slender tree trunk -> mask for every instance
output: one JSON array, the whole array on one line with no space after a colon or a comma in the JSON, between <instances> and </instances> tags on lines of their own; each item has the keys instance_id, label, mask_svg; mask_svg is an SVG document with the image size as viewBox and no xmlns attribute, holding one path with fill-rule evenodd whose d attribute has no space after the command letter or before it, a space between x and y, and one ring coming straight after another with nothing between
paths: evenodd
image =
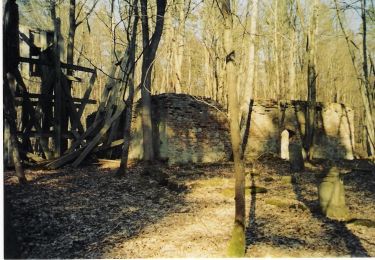
<instances>
[{"instance_id":1,"label":"slender tree trunk","mask_svg":"<svg viewBox=\"0 0 375 260\"><path fill-rule=\"evenodd\" d=\"M238 96L241 103L239 104L241 109L239 114L240 118L240 123L241 133L240 133L242 145L241 146L241 157L243 157L244 151L246 148L244 137L245 137L246 126L250 115L250 107L251 99L253 98L253 94L255 86L255 69L256 63L255 54L255 49L257 29L258 7L258 0L253 0L252 3L251 21L250 32L249 55L247 62L247 72L244 89L243 93L239 92ZM251 10L250 5L250 1L248 4L248 12L250 13Z\"/></svg>"},{"instance_id":2,"label":"slender tree trunk","mask_svg":"<svg viewBox=\"0 0 375 260\"><path fill-rule=\"evenodd\" d=\"M73 64L74 62L74 51L75 41L76 23L75 14L76 4L76 0L70 0L69 11L69 30L68 35L67 54L67 63L69 64ZM67 71L68 76L69 75L73 75L73 70L69 69Z\"/></svg>"},{"instance_id":3,"label":"slender tree trunk","mask_svg":"<svg viewBox=\"0 0 375 260\"><path fill-rule=\"evenodd\" d=\"M291 100L297 99L296 79L296 66L295 62L296 42L296 34L294 29L292 29L291 36L291 45L289 55L289 81L288 79L289 86L291 90L290 92L290 96Z\"/></svg>"},{"instance_id":4,"label":"slender tree trunk","mask_svg":"<svg viewBox=\"0 0 375 260\"><path fill-rule=\"evenodd\" d=\"M241 106L241 110L245 117L248 111L251 99L253 95L254 82L255 64L255 42L257 31L258 8L258 0L253 0L252 3L251 21L250 32L249 55L249 57L247 61L248 65L246 84L245 86L243 95L240 95L243 97ZM248 7L248 11L250 12L250 7Z\"/></svg>"},{"instance_id":5,"label":"slender tree trunk","mask_svg":"<svg viewBox=\"0 0 375 260\"><path fill-rule=\"evenodd\" d=\"M275 85L277 93L277 99L280 99L281 95L280 82L280 75L279 56L279 50L278 27L279 29L278 23L279 17L278 19L279 0L275 0L274 17L274 49L275 69Z\"/></svg>"},{"instance_id":6,"label":"slender tree trunk","mask_svg":"<svg viewBox=\"0 0 375 260\"><path fill-rule=\"evenodd\" d=\"M185 0L177 0L177 5L178 13L179 25L177 29L176 42L177 46L176 50L175 63L175 78L176 76L175 87L176 93L181 93L182 91L182 65L184 53L185 45Z\"/></svg>"},{"instance_id":7,"label":"slender tree trunk","mask_svg":"<svg viewBox=\"0 0 375 260\"><path fill-rule=\"evenodd\" d=\"M210 97L212 98L211 94L212 84L211 76L212 72L210 64L210 53L207 46L205 46L204 51L204 60L205 76L206 74L205 81L204 96L206 97Z\"/></svg>"},{"instance_id":8,"label":"slender tree trunk","mask_svg":"<svg viewBox=\"0 0 375 260\"><path fill-rule=\"evenodd\" d=\"M367 30L366 7L366 0L361 0L361 6L362 28L362 36L363 64L363 71L364 81L363 83L365 87L367 97L369 100L369 115L366 111L366 119L367 123L366 126L368 134L369 151L369 155L375 157L375 131L374 127L375 117L375 113L374 109L375 107L374 102L375 102L373 94L371 90L369 79L368 65L367 44Z\"/></svg>"},{"instance_id":9,"label":"slender tree trunk","mask_svg":"<svg viewBox=\"0 0 375 260\"><path fill-rule=\"evenodd\" d=\"M235 54L232 41L233 41L232 31L233 29L233 22L231 12L231 0L221 0L221 7L224 18L224 29L223 38L224 50L226 57L225 76L228 93L228 100L230 123L230 131L232 148L234 160L235 174L235 222L230 245L228 251L229 256L243 256L245 251L245 180L243 163L241 159L241 145L240 130L238 118L239 112L240 112L238 103L236 83L235 58Z\"/></svg>"},{"instance_id":10,"label":"slender tree trunk","mask_svg":"<svg viewBox=\"0 0 375 260\"><path fill-rule=\"evenodd\" d=\"M134 81L135 59L136 47L137 27L139 19L138 12L138 0L134 0L133 4L134 8L134 19L133 23L131 40L130 45L128 49L127 54L128 61L126 63L125 72L125 82L122 84L127 84L128 97L126 101L125 119L123 137L124 143L122 149L121 161L120 166L117 172L118 175L122 175L126 174L128 158L129 148L130 146L131 130L132 112L134 96Z\"/></svg>"},{"instance_id":11,"label":"slender tree trunk","mask_svg":"<svg viewBox=\"0 0 375 260\"><path fill-rule=\"evenodd\" d=\"M17 177L20 184L23 184L27 182L23 169L20 156L18 140L17 139L17 129L16 122L17 116L15 108L14 99L9 82L5 74L3 80L3 90L4 98L3 102L4 106L4 119L8 122L10 134L10 141L12 148L12 154L15 168L15 172Z\"/></svg>"},{"instance_id":12,"label":"slender tree trunk","mask_svg":"<svg viewBox=\"0 0 375 260\"><path fill-rule=\"evenodd\" d=\"M68 64L73 64L74 62L74 50L75 44L76 22L75 14L76 6L76 0L70 0L69 11L69 29L68 34L67 53L66 60ZM63 115L61 116L63 117L62 124L62 131L67 134L68 128L68 115L66 110L62 111ZM67 83L67 94L71 96L72 82L73 81L68 80ZM62 151L65 151L67 149L68 143L67 141L63 140L62 143ZM72 69L67 69L67 75L72 76L73 76L74 72Z\"/></svg>"},{"instance_id":13,"label":"slender tree trunk","mask_svg":"<svg viewBox=\"0 0 375 260\"><path fill-rule=\"evenodd\" d=\"M151 76L157 49L161 38L164 24L164 17L166 6L166 0L161 0L157 1L157 15L154 33L150 39L149 34L149 28L148 21L149 19L147 9L147 0L141 0L141 14L142 26L143 48L144 52L143 53L142 72L141 81L142 109L142 118L143 138L144 160L147 161L153 161L155 158L153 143L153 136L151 112Z\"/></svg>"},{"instance_id":14,"label":"slender tree trunk","mask_svg":"<svg viewBox=\"0 0 375 260\"><path fill-rule=\"evenodd\" d=\"M350 55L353 67L355 69L356 75L358 79L359 87L364 107L364 121L366 132L367 141L370 148L369 155L375 156L373 155L375 154L371 151L375 151L375 116L372 112L372 107L375 101L372 99L368 89L365 87L368 87L364 83L365 80L359 74L359 70L356 65L355 58L355 54L352 45L351 41L348 36L346 32L341 19L338 1L334 0L337 17L343 34L345 38ZM362 15L362 19L366 19L364 7L366 6L361 2ZM363 33L365 30L367 28L362 26ZM364 39L366 43L366 36ZM365 35L366 33L362 34Z\"/></svg>"},{"instance_id":15,"label":"slender tree trunk","mask_svg":"<svg viewBox=\"0 0 375 260\"><path fill-rule=\"evenodd\" d=\"M310 29L308 34L307 45L307 56L308 60L307 71L307 77L308 99L308 106L306 110L305 139L304 146L306 153L307 159L311 160L313 156L314 137L316 118L316 81L317 77L316 68L316 38L317 30L318 8L318 0L314 0L313 11L310 24Z\"/></svg>"},{"instance_id":16,"label":"slender tree trunk","mask_svg":"<svg viewBox=\"0 0 375 260\"><path fill-rule=\"evenodd\" d=\"M167 63L163 69L162 82L160 91L161 93L170 91L170 76L172 64L172 54L173 40L172 42L173 34L172 22L171 9L173 9L169 7L168 10L166 10L164 18L164 27L163 38L165 42L165 47L164 49L165 53L163 56L165 55L166 63Z\"/></svg>"},{"instance_id":17,"label":"slender tree trunk","mask_svg":"<svg viewBox=\"0 0 375 260\"><path fill-rule=\"evenodd\" d=\"M117 62L116 59L116 53L115 32L115 24L116 26L114 10L115 0L111 0L111 29L111 64L113 64Z\"/></svg>"}]
</instances>

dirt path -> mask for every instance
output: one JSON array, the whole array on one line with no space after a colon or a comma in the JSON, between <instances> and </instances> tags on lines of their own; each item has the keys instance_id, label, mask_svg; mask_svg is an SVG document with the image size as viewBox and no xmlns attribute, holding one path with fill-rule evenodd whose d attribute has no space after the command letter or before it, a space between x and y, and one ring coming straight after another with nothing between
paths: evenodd
<instances>
[{"instance_id":1,"label":"dirt path","mask_svg":"<svg viewBox=\"0 0 375 260\"><path fill-rule=\"evenodd\" d=\"M224 165L172 167L159 166L168 175L169 179L183 188L176 190L161 184L151 177L142 174L142 165L134 166L125 178L118 179L113 176L115 165L92 166L77 170L67 168L57 171L28 171L28 177L32 180L25 189L14 185L14 179L10 177L11 172L5 173L5 191L13 206L12 214L14 221L13 225L21 247L21 258L123 258L182 257L224 257L231 230L234 209L232 172L230 163ZM247 189L248 220L246 257L308 257L375 256L375 228L328 220L320 214L317 202L317 187L321 179L324 163L312 165L304 172L291 174L286 163L274 158L264 158L248 167L247 186L266 187L267 193L252 193ZM366 172L355 172L344 177L347 202L353 217L375 221L375 176Z\"/></svg>"}]
</instances>

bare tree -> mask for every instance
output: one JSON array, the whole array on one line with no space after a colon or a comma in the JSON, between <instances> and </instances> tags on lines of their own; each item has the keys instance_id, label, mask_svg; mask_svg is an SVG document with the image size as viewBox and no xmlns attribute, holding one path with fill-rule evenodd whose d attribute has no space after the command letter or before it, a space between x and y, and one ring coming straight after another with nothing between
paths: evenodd
<instances>
[{"instance_id":1,"label":"bare tree","mask_svg":"<svg viewBox=\"0 0 375 260\"><path fill-rule=\"evenodd\" d=\"M361 0L362 34L363 58L363 63L362 68L363 72L361 76L360 69L357 67L355 55L355 51L353 48L353 41L349 37L344 27L340 12L340 8L337 0L334 0L337 17L340 25L341 30L345 38L352 63L354 70L355 70L357 79L364 108L365 120L364 118L367 139L366 141L369 148L368 154L371 156L375 156L375 119L374 112L375 102L374 98L371 94L369 80L368 82L367 48L366 42L367 38L366 25L366 16L365 11L366 4L365 0Z\"/></svg>"},{"instance_id":2,"label":"bare tree","mask_svg":"<svg viewBox=\"0 0 375 260\"><path fill-rule=\"evenodd\" d=\"M3 73L3 94L4 116L9 125L11 145L13 149L13 158L16 174L20 183L22 184L27 182L21 162L20 154L18 145L16 120L17 116L15 108L14 98L11 87L11 83L15 83L14 80L13 75L18 72L19 54L19 17L18 6L15 2L15 0L8 0L4 8L3 27L3 43L5 58L4 56Z\"/></svg>"},{"instance_id":3,"label":"bare tree","mask_svg":"<svg viewBox=\"0 0 375 260\"><path fill-rule=\"evenodd\" d=\"M118 175L122 175L126 173L130 143L130 140L132 113L134 94L134 79L135 59L136 47L137 27L139 19L138 10L138 0L133 0L133 13L134 17L133 24L131 30L128 30L129 35L131 32L131 40L128 47L126 56L128 60L125 65L125 69L126 73L123 75L125 76L123 84L127 84L127 89L125 93L126 100L123 101L126 102L125 114L125 118L123 134L124 143L122 149L121 161L120 166L117 172Z\"/></svg>"},{"instance_id":4,"label":"bare tree","mask_svg":"<svg viewBox=\"0 0 375 260\"><path fill-rule=\"evenodd\" d=\"M314 135L315 122L316 96L317 96L316 89L317 76L316 67L316 40L318 17L318 0L314 0L314 3L312 8L313 10L311 17L310 28L307 39L307 43L306 48L308 64L307 65L307 78L308 100L308 106L306 110L305 138L304 143L306 154L307 159L311 160L313 155Z\"/></svg>"},{"instance_id":5,"label":"bare tree","mask_svg":"<svg viewBox=\"0 0 375 260\"><path fill-rule=\"evenodd\" d=\"M230 134L234 161L235 173L235 221L232 236L228 250L228 256L235 256L239 257L244 255L245 251L245 180L243 163L241 157L241 144L239 120L239 107L236 84L235 59L235 52L233 46L233 38L232 34L233 28L233 19L231 11L231 0L220 0L220 8L224 21L223 41L226 58L225 77L226 75L225 84L227 85L228 93L228 100L230 124Z\"/></svg>"},{"instance_id":6,"label":"bare tree","mask_svg":"<svg viewBox=\"0 0 375 260\"><path fill-rule=\"evenodd\" d=\"M141 84L142 106L142 118L143 138L144 160L147 161L153 161L155 156L153 144L153 135L151 113L151 81L152 71L156 54L162 34L164 23L164 16L166 8L166 0L161 0L157 1L157 6L156 21L154 31L150 38L150 34L148 8L148 0L141 0L141 12L143 52Z\"/></svg>"}]
</instances>

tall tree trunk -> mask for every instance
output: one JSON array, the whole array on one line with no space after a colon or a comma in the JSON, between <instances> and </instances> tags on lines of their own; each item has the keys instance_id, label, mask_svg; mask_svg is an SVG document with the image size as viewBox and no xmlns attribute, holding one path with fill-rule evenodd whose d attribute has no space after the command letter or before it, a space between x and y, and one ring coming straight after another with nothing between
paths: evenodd
<instances>
[{"instance_id":1,"label":"tall tree trunk","mask_svg":"<svg viewBox=\"0 0 375 260\"><path fill-rule=\"evenodd\" d=\"M111 0L111 6L110 4L111 10L111 46L111 64L113 64L117 62L116 59L116 45L115 32L115 28L116 24L114 10L115 0Z\"/></svg>"},{"instance_id":2,"label":"tall tree trunk","mask_svg":"<svg viewBox=\"0 0 375 260\"><path fill-rule=\"evenodd\" d=\"M144 161L153 161L155 158L153 143L153 135L151 113L151 76L157 49L161 38L164 24L164 17L166 6L166 0L161 0L157 1L157 14L154 32L151 38L149 36L148 14L147 9L148 7L147 0L141 0L141 14L142 26L143 48L143 56L142 69L141 84L142 106L142 119L143 137Z\"/></svg>"},{"instance_id":3,"label":"tall tree trunk","mask_svg":"<svg viewBox=\"0 0 375 260\"><path fill-rule=\"evenodd\" d=\"M178 0L176 1L178 16L179 23L176 34L176 39L175 41L177 45L176 47L175 60L175 89L176 93L181 93L182 91L182 66L185 44L185 0Z\"/></svg>"},{"instance_id":4,"label":"tall tree trunk","mask_svg":"<svg viewBox=\"0 0 375 260\"><path fill-rule=\"evenodd\" d=\"M314 0L313 11L311 18L310 27L308 35L307 44L307 57L308 61L307 68L307 78L308 100L308 106L306 110L306 116L304 148L305 148L307 159L311 160L313 156L314 136L316 119L316 81L317 77L316 68L316 36L317 32L318 6L318 0Z\"/></svg>"},{"instance_id":5,"label":"tall tree trunk","mask_svg":"<svg viewBox=\"0 0 375 260\"><path fill-rule=\"evenodd\" d=\"M238 103L236 83L235 58L235 52L233 46L233 38L232 33L233 27L233 23L231 11L231 0L221 0L221 7L224 20L224 28L223 37L224 51L226 56L225 77L225 84L227 85L228 95L228 100L230 124L230 131L235 171L235 222L231 240L228 251L229 256L243 256L245 251L245 182L244 169L241 157L241 145L240 130L238 118L239 112L240 112Z\"/></svg>"},{"instance_id":6,"label":"tall tree trunk","mask_svg":"<svg viewBox=\"0 0 375 260\"><path fill-rule=\"evenodd\" d=\"M162 83L160 86L160 92L162 93L171 91L170 90L170 73L172 65L172 51L173 43L172 39L173 37L172 16L171 12L172 8L169 7L168 10L166 10L164 18L164 25L163 40L165 41L165 45L164 49L165 53L163 56L165 56L166 62L165 68L163 68Z\"/></svg>"},{"instance_id":7,"label":"tall tree trunk","mask_svg":"<svg viewBox=\"0 0 375 260\"><path fill-rule=\"evenodd\" d=\"M75 44L76 22L75 14L76 6L76 0L70 0L69 9L69 25L68 38L66 60L68 64L73 64L74 62L74 50ZM67 111L63 111L62 130L66 134L68 130L68 116ZM72 80L68 80L67 83L67 95L71 95L72 84ZM66 151L68 145L67 141L63 140L62 143L62 151ZM67 69L67 75L72 76L73 76L74 72L72 69Z\"/></svg>"},{"instance_id":8,"label":"tall tree trunk","mask_svg":"<svg viewBox=\"0 0 375 260\"><path fill-rule=\"evenodd\" d=\"M368 65L367 48L367 30L366 7L366 0L361 0L361 6L362 28L362 34L363 66L363 71L364 81L363 83L365 87L367 97L369 100L369 114L366 110L366 126L368 134L369 151L369 155L375 157L375 131L374 127L375 117L375 113L374 109L375 107L374 102L375 102L373 94L371 90L369 79Z\"/></svg>"},{"instance_id":9,"label":"tall tree trunk","mask_svg":"<svg viewBox=\"0 0 375 260\"><path fill-rule=\"evenodd\" d=\"M278 37L279 29L279 24L278 26L279 20L278 14L279 10L279 0L275 0L274 17L274 49L275 69L275 86L277 93L277 99L281 99L280 79L280 73L279 54L279 35Z\"/></svg>"},{"instance_id":10,"label":"tall tree trunk","mask_svg":"<svg viewBox=\"0 0 375 260\"><path fill-rule=\"evenodd\" d=\"M68 35L67 54L66 59L68 64L73 64L74 62L74 50L75 42L76 22L75 14L76 6L76 0L70 0L69 11L69 30ZM73 75L73 70L69 69L67 71L67 75Z\"/></svg>"},{"instance_id":11,"label":"tall tree trunk","mask_svg":"<svg viewBox=\"0 0 375 260\"><path fill-rule=\"evenodd\" d=\"M125 175L127 168L128 156L130 144L132 112L134 95L134 81L135 59L136 47L137 27L139 19L138 12L138 0L134 0L133 4L134 8L134 19L132 28L132 32L131 41L129 45L127 53L127 57L128 61L124 62L126 67L124 68L125 72L125 76L123 84L127 84L127 87L128 97L126 101L125 119L124 126L123 138L124 142L122 149L121 161L120 166L117 172L118 175Z\"/></svg>"},{"instance_id":12,"label":"tall tree trunk","mask_svg":"<svg viewBox=\"0 0 375 260\"><path fill-rule=\"evenodd\" d=\"M249 52L249 57L247 61L248 65L247 75L246 80L246 84L244 89L243 98L241 104L241 110L244 114L245 118L248 111L251 99L253 95L254 82L255 64L255 42L257 31L258 8L258 0L252 0L251 19L250 33ZM248 12L250 12L250 4L248 4Z\"/></svg>"},{"instance_id":13,"label":"tall tree trunk","mask_svg":"<svg viewBox=\"0 0 375 260\"><path fill-rule=\"evenodd\" d=\"M239 104L241 109L239 116L242 118L240 118L241 126L240 124L241 132L240 134L242 143L241 148L241 157L243 157L244 151L246 148L246 141L243 139L246 138L246 133L247 123L249 119L250 114L250 104L253 97L253 93L255 86L255 67L256 63L255 54L255 48L257 29L258 7L258 0L252 0L252 10L250 7L250 1L248 4L248 12L251 13L250 37L249 48L249 56L247 62L247 73L245 82L244 93L238 93L241 103Z\"/></svg>"},{"instance_id":14,"label":"tall tree trunk","mask_svg":"<svg viewBox=\"0 0 375 260\"><path fill-rule=\"evenodd\" d=\"M296 33L294 28L292 28L291 35L291 45L289 55L289 72L288 77L289 75L288 83L291 90L290 93L290 99L292 100L297 99L296 79L296 66L295 62L296 44Z\"/></svg>"},{"instance_id":15,"label":"tall tree trunk","mask_svg":"<svg viewBox=\"0 0 375 260\"><path fill-rule=\"evenodd\" d=\"M14 163L16 175L20 184L22 184L27 182L23 169L20 156L17 135L17 125L16 127L17 114L15 108L14 98L8 77L8 73L12 74L18 71L19 58L20 54L19 43L19 16L18 5L13 1L8 0L4 8L3 27L3 46L4 50L3 65L3 95L4 117L9 126L10 136L10 143L12 147L12 155Z\"/></svg>"},{"instance_id":16,"label":"tall tree trunk","mask_svg":"<svg viewBox=\"0 0 375 260\"><path fill-rule=\"evenodd\" d=\"M206 74L205 79L204 96L212 98L211 94L212 84L212 74L210 58L210 53L207 45L205 45L204 52L204 60L205 76Z\"/></svg>"},{"instance_id":17,"label":"tall tree trunk","mask_svg":"<svg viewBox=\"0 0 375 260\"><path fill-rule=\"evenodd\" d=\"M19 147L17 136L17 131L16 120L17 116L15 108L14 99L8 79L4 71L3 84L3 91L4 97L3 101L4 107L4 118L7 122L9 126L10 134L10 141L12 148L12 154L15 168L15 172L17 177L20 184L23 184L27 182L23 169L20 156Z\"/></svg>"},{"instance_id":18,"label":"tall tree trunk","mask_svg":"<svg viewBox=\"0 0 375 260\"><path fill-rule=\"evenodd\" d=\"M340 10L339 5L337 0L334 0L336 12L340 27L345 38L350 55L353 67L356 73L357 79L358 77L359 89L361 94L362 100L364 107L364 118L368 144L369 148L370 148L368 152L370 156L375 154L371 151L375 151L375 120L372 107L374 103L374 101L371 96L367 87L364 83L365 79L359 74L359 70L356 65L355 58L355 54L352 46L352 42L346 32L340 15ZM365 2L361 2L362 15L362 19L366 21L365 8ZM363 36L363 43L366 47L366 33L364 33L366 30L366 25L364 28L362 24Z\"/></svg>"}]
</instances>

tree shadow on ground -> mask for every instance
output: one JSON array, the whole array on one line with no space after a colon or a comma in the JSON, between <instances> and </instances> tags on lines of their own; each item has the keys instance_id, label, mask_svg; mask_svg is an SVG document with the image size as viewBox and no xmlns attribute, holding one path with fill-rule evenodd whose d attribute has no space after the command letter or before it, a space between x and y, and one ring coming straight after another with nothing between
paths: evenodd
<instances>
[{"instance_id":1,"label":"tree shadow on ground","mask_svg":"<svg viewBox=\"0 0 375 260\"><path fill-rule=\"evenodd\" d=\"M7 183L4 188L12 206L11 216L13 229L20 243L18 258L101 258L108 251L116 245L130 239L138 234L147 226L157 222L168 215L178 211L186 205L185 198L190 189L182 189L176 192L160 184L152 178L141 173L143 169L142 165L136 165L130 169L128 174L122 178L114 178L115 170L101 170L93 166L78 169L66 168L56 171L42 172L25 187ZM202 175L192 175L184 175L184 179L200 179ZM214 176L203 176L209 178Z\"/></svg>"},{"instance_id":2,"label":"tree shadow on ground","mask_svg":"<svg viewBox=\"0 0 375 260\"><path fill-rule=\"evenodd\" d=\"M253 192L251 193L250 206L249 217L248 226L245 231L246 237L246 247L247 247L256 242L254 238L255 238L258 232L257 231L258 228L256 220L256 194L257 193ZM255 178L253 174L250 174L251 184L251 190L255 189Z\"/></svg>"},{"instance_id":3,"label":"tree shadow on ground","mask_svg":"<svg viewBox=\"0 0 375 260\"><path fill-rule=\"evenodd\" d=\"M280 247L290 247L288 248L299 247L305 245L306 243L304 240L296 238L274 234L264 234L263 226L265 222L269 222L271 220L262 218L257 219L256 214L256 191L251 193L250 203L249 218L248 225L246 229L246 246L247 250L251 250L251 246L260 243L270 243L275 246ZM256 185L255 184L255 178L254 174L250 174L251 190L255 190Z\"/></svg>"},{"instance_id":4,"label":"tree shadow on ground","mask_svg":"<svg viewBox=\"0 0 375 260\"><path fill-rule=\"evenodd\" d=\"M256 218L255 210L257 203L263 206L264 202L264 196L258 202L255 194L251 194L249 224L246 235L247 241L247 249L251 251L251 246L264 244L267 245L272 245L278 248L294 249L298 248L302 250L307 249L313 252L320 246L318 241L322 241L323 251L332 251L333 255L338 252L341 254L350 254L351 256L364 257L369 256L369 254L361 243L360 239L349 230L343 222L327 219L320 211L317 189L324 175L321 172L321 167L316 167L316 169L311 171L297 172L290 172L289 163L280 159L265 155L265 156L256 162L260 164L259 169L268 173L265 177L273 176L275 188L277 189L271 197L284 190L273 174L280 177L289 176L293 177L290 186L296 199L305 205L313 218L317 219L321 224L321 230L319 234L309 230L308 226L298 227L305 224L306 213L301 213L301 222L297 222L289 225L286 220L279 220L280 215L271 213L267 211L265 216L259 211ZM351 178L352 189L359 189L362 182L350 174L346 178ZM283 212L290 212L291 208L287 209L277 208ZM283 231L283 225L293 229ZM298 211L294 211L293 215L299 216ZM255 185L253 176L250 184ZM325 165L324 162L319 162L319 166ZM301 228L301 233L297 230L291 230ZM260 176L260 180L266 178ZM277 226L275 232L272 230ZM308 240L304 239L305 235ZM370 185L373 182L369 181Z\"/></svg>"},{"instance_id":5,"label":"tree shadow on ground","mask_svg":"<svg viewBox=\"0 0 375 260\"><path fill-rule=\"evenodd\" d=\"M358 257L369 257L368 253L361 243L360 239L349 230L346 226L344 222L329 219L321 213L318 198L318 194L316 194L316 200L310 200L305 197L306 190L304 190L304 186L301 181L302 177L306 179L306 173L292 173L293 181L292 180L293 188L297 200L301 202L307 206L313 217L317 219L323 223L325 228L326 233L324 236L328 239L340 237L345 244L351 256ZM314 177L316 178L308 178L308 181L312 182L313 185L317 187L319 186L322 179Z\"/></svg>"}]
</instances>

